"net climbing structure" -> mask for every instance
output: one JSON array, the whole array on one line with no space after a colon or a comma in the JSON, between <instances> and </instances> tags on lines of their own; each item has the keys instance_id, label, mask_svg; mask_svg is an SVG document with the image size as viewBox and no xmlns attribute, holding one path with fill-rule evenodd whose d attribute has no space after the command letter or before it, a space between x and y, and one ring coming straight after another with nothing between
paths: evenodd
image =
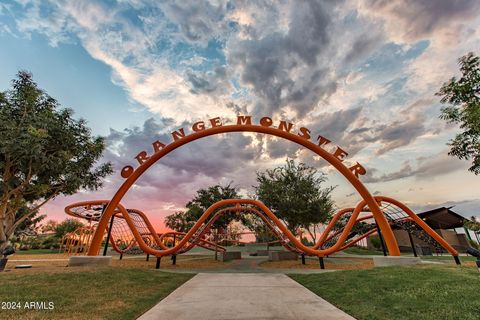
<instances>
[{"instance_id":1,"label":"net climbing structure","mask_svg":"<svg viewBox=\"0 0 480 320\"><path fill-rule=\"evenodd\" d=\"M186 233L176 232L157 233L145 214L141 211L136 209L124 209L122 205L122 209L116 210L110 221L109 226L104 235L109 237L109 241L113 249L120 254L143 254L144 250L139 247L137 238L141 239L140 241L152 249L159 250L174 246L176 242L182 239ZM65 211L68 215L88 221L88 226L83 226L72 232L67 234L62 240L61 251L70 254L85 254L88 250L90 246L93 234L96 230L98 222L102 216L103 211L109 200L98 200L74 203L66 207ZM189 242L187 246L178 253L182 253L189 250L195 246L199 246L210 250L225 251L224 246L219 246L209 240L208 236L203 233L201 238L196 239L195 243Z\"/></svg>"},{"instance_id":2,"label":"net climbing structure","mask_svg":"<svg viewBox=\"0 0 480 320\"><path fill-rule=\"evenodd\" d=\"M343 250L357 243L368 236L380 232L375 218L365 201L360 201L355 207L345 208L336 212L317 241L311 247L302 243L271 210L260 201L248 199L229 199L220 201L208 208L188 232L169 232L158 234L144 213L136 209L127 209L122 204L117 205L109 224L110 234L110 242L114 250L121 254L128 253L132 254L143 253L160 257L185 253L196 246L200 246L210 250L225 251L225 247L219 245L212 240L212 227L216 220L227 212L234 212L239 215L244 213L257 215L265 224L281 245L290 251L302 255L324 257ZM410 209L402 203L392 198L376 195L375 200L391 227L399 227L424 238L449 252L453 256L458 260L458 252ZM91 221L98 221L102 216L102 212L108 204L108 200L100 200L75 203L65 208L66 214ZM89 248L91 237L86 237L84 246Z\"/></svg>"}]
</instances>

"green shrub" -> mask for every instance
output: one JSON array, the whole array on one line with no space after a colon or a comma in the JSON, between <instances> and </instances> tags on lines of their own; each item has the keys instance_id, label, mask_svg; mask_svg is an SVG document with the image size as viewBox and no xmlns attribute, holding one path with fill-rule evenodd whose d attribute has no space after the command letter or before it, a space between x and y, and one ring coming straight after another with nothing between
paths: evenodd
<instances>
[{"instance_id":1,"label":"green shrub","mask_svg":"<svg viewBox=\"0 0 480 320\"><path fill-rule=\"evenodd\" d=\"M470 246L475 249L480 250L480 246L476 241L472 240L468 240Z\"/></svg>"},{"instance_id":2,"label":"green shrub","mask_svg":"<svg viewBox=\"0 0 480 320\"><path fill-rule=\"evenodd\" d=\"M373 247L378 250L380 249L382 244L381 245L381 240L379 236L373 236L369 237L369 240Z\"/></svg>"},{"instance_id":3,"label":"green shrub","mask_svg":"<svg viewBox=\"0 0 480 320\"><path fill-rule=\"evenodd\" d=\"M314 244L313 242L308 240L307 238L303 237L301 239L302 244L306 246L313 246Z\"/></svg>"},{"instance_id":4,"label":"green shrub","mask_svg":"<svg viewBox=\"0 0 480 320\"><path fill-rule=\"evenodd\" d=\"M60 245L60 241L57 237L53 236L49 236L42 239L41 247L44 249L58 249Z\"/></svg>"}]
</instances>

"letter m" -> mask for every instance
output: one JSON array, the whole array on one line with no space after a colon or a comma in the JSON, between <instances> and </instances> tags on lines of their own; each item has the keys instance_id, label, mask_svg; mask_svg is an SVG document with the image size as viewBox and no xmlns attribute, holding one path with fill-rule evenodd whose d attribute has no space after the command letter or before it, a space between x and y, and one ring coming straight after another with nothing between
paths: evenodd
<instances>
[{"instance_id":1,"label":"letter m","mask_svg":"<svg viewBox=\"0 0 480 320\"><path fill-rule=\"evenodd\" d=\"M237 125L251 125L251 116L237 116Z\"/></svg>"}]
</instances>

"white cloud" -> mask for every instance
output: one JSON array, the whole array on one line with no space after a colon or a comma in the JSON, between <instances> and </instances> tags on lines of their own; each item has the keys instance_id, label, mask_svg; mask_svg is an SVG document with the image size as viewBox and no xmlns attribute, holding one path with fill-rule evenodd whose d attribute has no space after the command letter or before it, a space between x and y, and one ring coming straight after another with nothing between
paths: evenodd
<instances>
[{"instance_id":1,"label":"white cloud","mask_svg":"<svg viewBox=\"0 0 480 320\"><path fill-rule=\"evenodd\" d=\"M384 168L377 175L388 177L385 172L404 165L403 159L390 162L391 154L407 150L417 156L421 154L421 138L432 140L431 145L443 145L436 133L439 123L429 119L437 117L426 113L435 102L433 94L457 70L456 59L467 52L480 48L478 2L472 0L450 1L352 1L344 2L308 1L233 1L227 5L218 1L192 2L117 1L117 5L108 7L104 3L88 1L54 1L24 0L18 1L23 9L14 13L0 5L1 15L14 15L18 32L28 36L34 32L43 34L53 47L65 42L78 42L93 57L111 68L113 82L125 90L130 99L142 105L165 122L165 128L215 116L230 118L237 112L286 118L321 132L361 160L378 160ZM192 195L193 189L230 178L243 187L252 185L255 169L271 167L282 162L285 155L307 161L313 157L288 143L247 134L252 141L242 144L248 150L239 154L225 153L221 159L213 159L210 165L181 153L184 160L162 166L165 181L177 183L182 194ZM383 65L382 54L387 46L397 43L404 54L421 40L428 40L428 48L410 59L399 54ZM164 208L179 206L184 199L175 195L168 185L148 180L166 194L162 199ZM134 154L122 152L122 145L116 141L109 156L120 162ZM420 175L438 175L435 170L418 171L422 166L410 163L410 171ZM244 170L221 164L226 161L237 165L238 156L246 163ZM191 175L178 169L178 164L195 173ZM145 188L145 197L153 195L155 189ZM217 44L216 53L206 49L213 43ZM144 133L144 140L151 141L152 132ZM7 25L0 25L0 30L13 30ZM259 156L253 158L245 156L249 152ZM212 171L212 165L218 169L218 174ZM126 12L136 17L130 20ZM216 148L222 149L222 145L212 144ZM439 169L446 168L437 162Z\"/></svg>"}]
</instances>

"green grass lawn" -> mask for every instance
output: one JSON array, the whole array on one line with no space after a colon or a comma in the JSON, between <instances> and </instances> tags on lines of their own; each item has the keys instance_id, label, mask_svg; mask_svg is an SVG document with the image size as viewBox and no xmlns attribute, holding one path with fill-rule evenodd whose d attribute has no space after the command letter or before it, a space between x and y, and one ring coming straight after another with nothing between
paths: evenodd
<instances>
[{"instance_id":1,"label":"green grass lawn","mask_svg":"<svg viewBox=\"0 0 480 320\"><path fill-rule=\"evenodd\" d=\"M423 260L435 260L450 261L454 262L454 258L450 255L446 255L440 256L433 255L431 256L421 256L419 257ZM459 258L461 262L472 261L476 261L477 259L476 257L470 256L460 256Z\"/></svg>"},{"instance_id":2,"label":"green grass lawn","mask_svg":"<svg viewBox=\"0 0 480 320\"><path fill-rule=\"evenodd\" d=\"M365 270L339 271L330 273L303 275L289 275L295 280L323 298L358 319L453 319L480 319L480 273L473 267L435 266L413 266L411 267L388 267Z\"/></svg>"},{"instance_id":3,"label":"green grass lawn","mask_svg":"<svg viewBox=\"0 0 480 320\"><path fill-rule=\"evenodd\" d=\"M57 249L32 249L28 250L17 250L15 253L15 255L19 255L34 254L48 254L59 253L59 250Z\"/></svg>"},{"instance_id":4,"label":"green grass lawn","mask_svg":"<svg viewBox=\"0 0 480 320\"><path fill-rule=\"evenodd\" d=\"M0 273L0 302L14 301L23 304L30 301L54 302L54 309L41 311L24 309L18 310L0 310L0 319L135 319L193 276L192 274L181 274L167 273L155 270L117 268L106 268L94 271L77 271L58 273Z\"/></svg>"},{"instance_id":5,"label":"green grass lawn","mask_svg":"<svg viewBox=\"0 0 480 320\"><path fill-rule=\"evenodd\" d=\"M381 251L376 251L367 249L367 248L353 246L349 248L348 248L342 252L344 252L349 254L364 255L383 255L383 252Z\"/></svg>"},{"instance_id":6,"label":"green grass lawn","mask_svg":"<svg viewBox=\"0 0 480 320\"><path fill-rule=\"evenodd\" d=\"M358 247L353 246L353 247L348 248L342 252L344 252L349 254L362 255L383 255L383 251L378 251L370 250L366 248ZM446 254L439 256L435 255L429 256L418 256L423 260L445 260L449 261L451 260L453 264L454 260L452 256L448 254ZM476 261L476 258L472 256L460 256L460 260L463 261ZM402 255L409 256L413 256L413 253L402 253Z\"/></svg>"}]
</instances>

